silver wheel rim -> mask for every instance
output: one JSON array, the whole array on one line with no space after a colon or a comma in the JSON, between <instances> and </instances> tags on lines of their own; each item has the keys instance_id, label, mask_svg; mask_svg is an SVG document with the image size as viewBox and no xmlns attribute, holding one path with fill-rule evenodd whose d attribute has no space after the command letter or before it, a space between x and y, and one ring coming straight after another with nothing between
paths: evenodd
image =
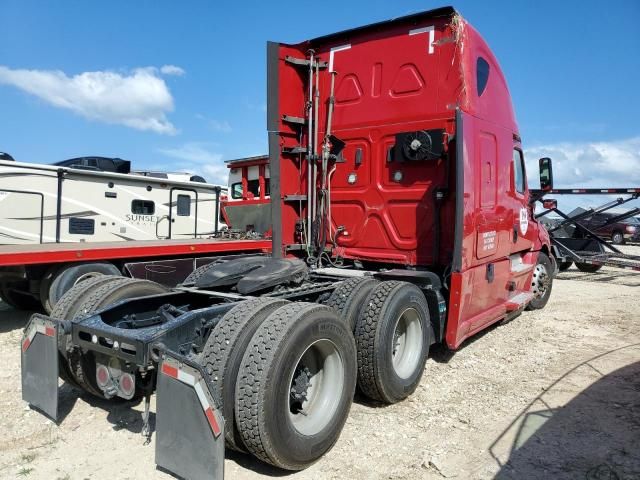
<instances>
[{"instance_id":1,"label":"silver wheel rim","mask_svg":"<svg viewBox=\"0 0 640 480\"><path fill-rule=\"evenodd\" d=\"M413 375L420 362L423 345L423 335L419 312L411 307L404 310L398 317L394 330L392 349L392 362L395 373L401 378L406 379Z\"/></svg>"},{"instance_id":2,"label":"silver wheel rim","mask_svg":"<svg viewBox=\"0 0 640 480\"><path fill-rule=\"evenodd\" d=\"M288 416L293 428L303 435L314 435L323 430L330 422L338 408L342 396L345 380L345 373L344 364L336 345L331 341L324 338L313 343L305 350L292 370L289 379L289 387L287 399L287 406Z\"/></svg>"},{"instance_id":3,"label":"silver wheel rim","mask_svg":"<svg viewBox=\"0 0 640 480\"><path fill-rule=\"evenodd\" d=\"M541 264L537 264L534 270L532 280L532 292L535 298L540 298L544 296L547 290L549 283L549 276L545 265Z\"/></svg>"}]
</instances>

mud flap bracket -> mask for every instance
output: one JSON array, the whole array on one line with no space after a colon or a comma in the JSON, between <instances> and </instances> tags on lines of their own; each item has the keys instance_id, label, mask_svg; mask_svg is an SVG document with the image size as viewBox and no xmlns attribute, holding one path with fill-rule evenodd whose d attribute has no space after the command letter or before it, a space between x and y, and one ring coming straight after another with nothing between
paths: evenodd
<instances>
[{"instance_id":1,"label":"mud flap bracket","mask_svg":"<svg viewBox=\"0 0 640 480\"><path fill-rule=\"evenodd\" d=\"M206 374L200 365L176 353L164 350L161 355L157 380L156 401L156 442L155 461L158 466L180 477L191 480L222 480L224 475L224 420L214 401Z\"/></svg>"},{"instance_id":2,"label":"mud flap bracket","mask_svg":"<svg viewBox=\"0 0 640 480\"><path fill-rule=\"evenodd\" d=\"M30 405L41 411L55 421L58 413L58 335L59 323L47 317L38 314L34 314L24 332L21 343L21 370L22 398Z\"/></svg>"}]
</instances>

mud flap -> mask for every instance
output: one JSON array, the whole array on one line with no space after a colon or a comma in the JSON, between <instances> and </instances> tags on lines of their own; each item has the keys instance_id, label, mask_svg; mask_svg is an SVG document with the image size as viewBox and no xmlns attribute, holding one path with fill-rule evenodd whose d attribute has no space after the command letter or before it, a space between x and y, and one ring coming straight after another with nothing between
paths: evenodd
<instances>
[{"instance_id":1,"label":"mud flap","mask_svg":"<svg viewBox=\"0 0 640 480\"><path fill-rule=\"evenodd\" d=\"M155 461L159 467L187 480L222 480L224 475L224 420L215 405L205 373L200 365L172 352L163 351L158 373L156 395L156 442Z\"/></svg>"},{"instance_id":2,"label":"mud flap","mask_svg":"<svg viewBox=\"0 0 640 480\"><path fill-rule=\"evenodd\" d=\"M47 317L34 313L22 337L21 348L21 365L22 399L54 420L57 420L58 406L58 351L57 344L58 324Z\"/></svg>"}]
</instances>

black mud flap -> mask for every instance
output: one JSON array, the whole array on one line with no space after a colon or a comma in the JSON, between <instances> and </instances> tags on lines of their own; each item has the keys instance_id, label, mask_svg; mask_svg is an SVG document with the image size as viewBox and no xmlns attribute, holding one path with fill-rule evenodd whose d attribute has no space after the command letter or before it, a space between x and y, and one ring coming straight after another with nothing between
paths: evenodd
<instances>
[{"instance_id":1,"label":"black mud flap","mask_svg":"<svg viewBox=\"0 0 640 480\"><path fill-rule=\"evenodd\" d=\"M58 406L58 350L57 345L58 323L43 315L33 314L22 338L21 347L21 364L22 398L33 407L41 411L54 420L57 420Z\"/></svg>"},{"instance_id":2,"label":"black mud flap","mask_svg":"<svg viewBox=\"0 0 640 480\"><path fill-rule=\"evenodd\" d=\"M201 366L179 355L166 351L162 355L157 379L156 402L156 444L155 461L159 467L188 480L222 480L224 476L224 419L214 403L206 375Z\"/></svg>"}]
</instances>

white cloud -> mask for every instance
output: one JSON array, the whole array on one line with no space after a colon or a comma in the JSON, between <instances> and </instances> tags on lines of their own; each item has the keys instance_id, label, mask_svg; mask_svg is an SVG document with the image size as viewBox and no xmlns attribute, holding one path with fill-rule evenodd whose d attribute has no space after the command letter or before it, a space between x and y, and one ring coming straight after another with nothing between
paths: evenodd
<instances>
[{"instance_id":1,"label":"white cloud","mask_svg":"<svg viewBox=\"0 0 640 480\"><path fill-rule=\"evenodd\" d=\"M538 158L547 156L553 158L554 176L554 181L556 188L582 187L623 187L640 185L640 137L608 142L560 143L530 148L525 151L529 176L537 176L538 170Z\"/></svg>"},{"instance_id":2,"label":"white cloud","mask_svg":"<svg viewBox=\"0 0 640 480\"><path fill-rule=\"evenodd\" d=\"M185 74L185 70L180 67L173 65L165 65L160 68L160 72L165 75L182 76L186 75Z\"/></svg>"},{"instance_id":3,"label":"white cloud","mask_svg":"<svg viewBox=\"0 0 640 480\"><path fill-rule=\"evenodd\" d=\"M233 130L232 129L231 125L226 121L210 120L208 123L211 128L215 131L223 133L229 133Z\"/></svg>"},{"instance_id":4,"label":"white cloud","mask_svg":"<svg viewBox=\"0 0 640 480\"><path fill-rule=\"evenodd\" d=\"M554 188L615 188L640 186L640 136L627 139L607 142L566 142L534 147L525 151L530 188L538 188L538 159L542 157L550 157L553 161ZM607 196L573 196L557 196L561 209L570 209L576 206L596 206L615 199L617 195ZM636 202L629 204L629 208L639 205Z\"/></svg>"},{"instance_id":5,"label":"white cloud","mask_svg":"<svg viewBox=\"0 0 640 480\"><path fill-rule=\"evenodd\" d=\"M118 124L140 130L147 130L162 134L174 135L177 131L165 115L173 110L174 106L173 98L164 80L159 76L155 68L139 68L124 74L111 71L84 72L71 77L60 71L11 69L0 65L0 84L11 85L39 98L56 107L70 110L86 118L111 124Z\"/></svg>"},{"instance_id":6,"label":"white cloud","mask_svg":"<svg viewBox=\"0 0 640 480\"><path fill-rule=\"evenodd\" d=\"M175 148L162 148L157 150L160 154L182 161L178 164L173 164L167 167L170 170L180 170L202 175L209 183L225 185L227 184L228 169L222 160L222 155L211 150L215 145L209 143L191 142Z\"/></svg>"}]
</instances>

